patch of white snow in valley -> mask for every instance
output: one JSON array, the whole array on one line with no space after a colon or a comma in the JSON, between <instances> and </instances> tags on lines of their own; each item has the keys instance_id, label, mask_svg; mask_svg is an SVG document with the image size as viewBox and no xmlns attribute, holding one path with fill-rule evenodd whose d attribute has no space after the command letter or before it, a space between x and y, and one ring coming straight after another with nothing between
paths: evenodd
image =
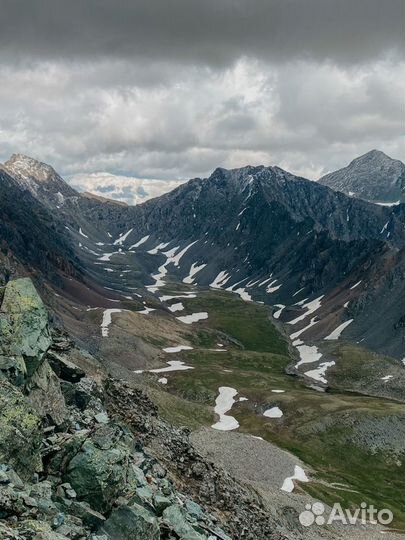
<instances>
[{"instance_id":1,"label":"patch of white snow in valley","mask_svg":"<svg viewBox=\"0 0 405 540\"><path fill-rule=\"evenodd\" d=\"M394 377L392 376L394 375L387 375L389 376L382 377L381 380L382 380L386 383L387 382Z\"/></svg>"},{"instance_id":2,"label":"patch of white snow in valley","mask_svg":"<svg viewBox=\"0 0 405 540\"><path fill-rule=\"evenodd\" d=\"M342 307L347 308L350 302L351 301L347 301L344 305L344 306Z\"/></svg>"},{"instance_id":3,"label":"patch of white snow in valley","mask_svg":"<svg viewBox=\"0 0 405 540\"><path fill-rule=\"evenodd\" d=\"M166 242L168 243L161 243L159 244L154 248L146 252L149 254L154 255L155 255L162 249L163 249L168 246L170 242Z\"/></svg>"},{"instance_id":4,"label":"patch of white snow in valley","mask_svg":"<svg viewBox=\"0 0 405 540\"><path fill-rule=\"evenodd\" d=\"M324 377L328 368L336 364L335 363L334 361L329 361L331 362L326 362L322 363L319 367L313 370L306 372L305 371L305 375L317 381L327 384L327 379Z\"/></svg>"},{"instance_id":5,"label":"patch of white snow in valley","mask_svg":"<svg viewBox=\"0 0 405 540\"><path fill-rule=\"evenodd\" d=\"M293 294L293 297L297 296L299 293L303 291L305 287L304 287L300 289Z\"/></svg>"},{"instance_id":6,"label":"patch of white snow in valley","mask_svg":"<svg viewBox=\"0 0 405 540\"><path fill-rule=\"evenodd\" d=\"M282 491L289 492L289 493L293 492L294 488L294 480L295 480L303 482L309 482L309 480L305 472L300 466L296 465L294 471L294 475L285 479L281 488Z\"/></svg>"},{"instance_id":7,"label":"patch of white snow in valley","mask_svg":"<svg viewBox=\"0 0 405 540\"><path fill-rule=\"evenodd\" d=\"M119 252L113 252L111 253L106 253L99 257L98 258L99 261L106 261L110 262L110 260L111 256Z\"/></svg>"},{"instance_id":8,"label":"patch of white snow in valley","mask_svg":"<svg viewBox=\"0 0 405 540\"><path fill-rule=\"evenodd\" d=\"M376 204L380 206L388 207L395 206L400 204L400 200L393 202L378 202L374 204Z\"/></svg>"},{"instance_id":9,"label":"patch of white snow in valley","mask_svg":"<svg viewBox=\"0 0 405 540\"><path fill-rule=\"evenodd\" d=\"M235 288L236 287L248 279L250 278L245 278L228 287L225 290L229 292L233 292Z\"/></svg>"},{"instance_id":10,"label":"patch of white snow in valley","mask_svg":"<svg viewBox=\"0 0 405 540\"><path fill-rule=\"evenodd\" d=\"M167 273L167 269L166 267L168 263L167 259L166 262L158 268L158 272L157 273L152 275L151 277L155 280L155 283L151 286L147 286L147 289L152 292L157 292L158 288L164 286L165 282L163 278L165 277Z\"/></svg>"},{"instance_id":11,"label":"patch of white snow in valley","mask_svg":"<svg viewBox=\"0 0 405 540\"><path fill-rule=\"evenodd\" d=\"M359 281L352 286L351 285L350 290L352 290L358 287L362 282L362 280Z\"/></svg>"},{"instance_id":12,"label":"patch of white snow in valley","mask_svg":"<svg viewBox=\"0 0 405 540\"><path fill-rule=\"evenodd\" d=\"M252 301L252 297L250 295L245 289L246 288L239 288L234 291L234 292L240 296L243 300L248 301Z\"/></svg>"},{"instance_id":13,"label":"patch of white snow in valley","mask_svg":"<svg viewBox=\"0 0 405 540\"><path fill-rule=\"evenodd\" d=\"M178 267L181 259L184 255L198 240L194 241L189 244L184 248L177 254L173 256L172 257L170 261L171 262L177 267Z\"/></svg>"},{"instance_id":14,"label":"patch of white snow in valley","mask_svg":"<svg viewBox=\"0 0 405 540\"><path fill-rule=\"evenodd\" d=\"M254 281L250 281L246 284L246 288L250 288L255 286L260 280L260 278Z\"/></svg>"},{"instance_id":15,"label":"patch of white snow in valley","mask_svg":"<svg viewBox=\"0 0 405 540\"><path fill-rule=\"evenodd\" d=\"M149 239L150 235L145 235L147 236L142 237L139 241L131 246L130 247L129 249L132 250L130 249L136 248L140 246L144 243Z\"/></svg>"},{"instance_id":16,"label":"patch of white snow in valley","mask_svg":"<svg viewBox=\"0 0 405 540\"><path fill-rule=\"evenodd\" d=\"M169 306L168 305L168 309L172 312L175 312L184 310L184 306L180 301L179 303L175 303Z\"/></svg>"},{"instance_id":17,"label":"patch of white snow in valley","mask_svg":"<svg viewBox=\"0 0 405 540\"><path fill-rule=\"evenodd\" d=\"M273 393L285 393L285 390L281 390L275 389L270 391Z\"/></svg>"},{"instance_id":18,"label":"patch of white snow in valley","mask_svg":"<svg viewBox=\"0 0 405 540\"><path fill-rule=\"evenodd\" d=\"M387 221L383 227L380 232L380 234L384 233L384 231L386 231L389 224L389 221Z\"/></svg>"},{"instance_id":19,"label":"patch of white snow in valley","mask_svg":"<svg viewBox=\"0 0 405 540\"><path fill-rule=\"evenodd\" d=\"M214 411L219 417L219 421L212 425L211 427L218 430L224 431L228 431L236 429L240 426L238 422L234 417L225 414L230 411L232 407L235 402L235 396L239 393L234 388L221 386L223 387L219 387L219 394L216 399L216 403Z\"/></svg>"},{"instance_id":20,"label":"patch of white snow in valley","mask_svg":"<svg viewBox=\"0 0 405 540\"><path fill-rule=\"evenodd\" d=\"M168 379L165 377L161 377L163 378L159 378L158 381L160 383L166 385L168 383Z\"/></svg>"},{"instance_id":21,"label":"patch of white snow in valley","mask_svg":"<svg viewBox=\"0 0 405 540\"><path fill-rule=\"evenodd\" d=\"M124 233L117 238L114 242L114 245L122 245L125 240L126 240L129 235L133 230L132 227L130 230L125 233Z\"/></svg>"},{"instance_id":22,"label":"patch of white snow in valley","mask_svg":"<svg viewBox=\"0 0 405 540\"><path fill-rule=\"evenodd\" d=\"M188 276L187 276L183 279L183 283L192 284L194 280L194 276L205 267L208 265L204 264L198 265L196 263L192 263L191 267L190 268Z\"/></svg>"},{"instance_id":23,"label":"patch of white snow in valley","mask_svg":"<svg viewBox=\"0 0 405 540\"><path fill-rule=\"evenodd\" d=\"M179 346L167 347L162 350L167 353L176 353L187 350L192 350L193 348L194 347L183 345L177 345Z\"/></svg>"},{"instance_id":24,"label":"patch of white snow in valley","mask_svg":"<svg viewBox=\"0 0 405 540\"><path fill-rule=\"evenodd\" d=\"M310 328L319 322L319 321L316 320L316 317L313 317L308 325L303 328L300 330L290 335L290 337L293 341Z\"/></svg>"},{"instance_id":25,"label":"patch of white snow in valley","mask_svg":"<svg viewBox=\"0 0 405 540\"><path fill-rule=\"evenodd\" d=\"M209 286L212 288L219 289L225 285L230 278L229 274L225 271L221 271Z\"/></svg>"},{"instance_id":26,"label":"patch of white snow in valley","mask_svg":"<svg viewBox=\"0 0 405 540\"><path fill-rule=\"evenodd\" d=\"M349 319L340 325L332 332L327 336L323 339L328 340L338 340L345 328L349 326L352 323L354 319Z\"/></svg>"},{"instance_id":27,"label":"patch of white snow in valley","mask_svg":"<svg viewBox=\"0 0 405 540\"><path fill-rule=\"evenodd\" d=\"M273 317L278 320L282 312L286 306L281 304L276 304L274 307L280 308L278 310L273 313Z\"/></svg>"},{"instance_id":28,"label":"patch of white snow in valley","mask_svg":"<svg viewBox=\"0 0 405 540\"><path fill-rule=\"evenodd\" d=\"M194 293L184 293L186 294L168 295L164 295L158 298L162 302L166 302L173 299L186 298L195 298L198 296Z\"/></svg>"},{"instance_id":29,"label":"patch of white snow in valley","mask_svg":"<svg viewBox=\"0 0 405 540\"><path fill-rule=\"evenodd\" d=\"M300 360L295 366L296 370L300 365L304 364L316 362L321 359L322 355L316 346L303 345L301 341L299 345L296 341L292 344L295 345L298 351L300 356Z\"/></svg>"},{"instance_id":30,"label":"patch of white snow in valley","mask_svg":"<svg viewBox=\"0 0 405 540\"><path fill-rule=\"evenodd\" d=\"M279 407L272 407L264 412L263 415L270 418L281 418L283 415L283 413Z\"/></svg>"},{"instance_id":31,"label":"patch of white snow in valley","mask_svg":"<svg viewBox=\"0 0 405 540\"><path fill-rule=\"evenodd\" d=\"M155 369L150 370L150 372L155 373L164 373L178 371L182 371L194 369L194 367L185 365L185 362L179 361L169 361L168 363L167 361L168 367Z\"/></svg>"},{"instance_id":32,"label":"patch of white snow in valley","mask_svg":"<svg viewBox=\"0 0 405 540\"><path fill-rule=\"evenodd\" d=\"M318 310L321 306L321 301L324 296L325 295L321 295L321 296L309 302L305 303L302 304L302 308L308 310L293 320L288 322L288 324L294 325L303 320L308 316Z\"/></svg>"},{"instance_id":33,"label":"patch of white snow in valley","mask_svg":"<svg viewBox=\"0 0 405 540\"><path fill-rule=\"evenodd\" d=\"M278 280L276 279L275 279L266 287L266 291L269 295L270 294L280 289L281 288L281 284L279 285L274 285L276 284Z\"/></svg>"},{"instance_id":34,"label":"patch of white snow in valley","mask_svg":"<svg viewBox=\"0 0 405 540\"><path fill-rule=\"evenodd\" d=\"M243 208L239 213L238 216L241 216L247 209L247 207Z\"/></svg>"},{"instance_id":35,"label":"patch of white snow in valley","mask_svg":"<svg viewBox=\"0 0 405 540\"><path fill-rule=\"evenodd\" d=\"M178 267L181 259L188 249L199 240L196 240L188 245L177 253L179 246L170 249L169 251L163 252L163 255L166 256L166 262L159 267L157 274L151 275L155 280L155 284L146 288L152 292L156 292L160 286L166 285L163 279L166 275L168 271L167 266L172 263L177 267ZM165 246L169 244L163 244L160 246ZM156 250L160 247L158 246L154 249ZM151 254L151 251L147 252ZM162 247L159 248L162 249Z\"/></svg>"},{"instance_id":36,"label":"patch of white snow in valley","mask_svg":"<svg viewBox=\"0 0 405 540\"><path fill-rule=\"evenodd\" d=\"M200 312L198 313L194 313L190 315L188 315L176 317L178 320L186 324L191 324L208 318L208 313L206 312Z\"/></svg>"},{"instance_id":37,"label":"patch of white snow in valley","mask_svg":"<svg viewBox=\"0 0 405 540\"><path fill-rule=\"evenodd\" d=\"M87 238L89 237L83 232L83 231L81 227L79 229L79 234L84 237Z\"/></svg>"},{"instance_id":38,"label":"patch of white snow in valley","mask_svg":"<svg viewBox=\"0 0 405 540\"><path fill-rule=\"evenodd\" d=\"M145 306L145 308L143 310L135 312L139 314L147 315L156 310L154 309L156 308L150 308Z\"/></svg>"},{"instance_id":39,"label":"patch of white snow in valley","mask_svg":"<svg viewBox=\"0 0 405 540\"><path fill-rule=\"evenodd\" d=\"M111 309L105 309L103 313L103 316L101 325L102 337L108 337L109 335L109 327L112 321L112 314L117 313L119 313L123 311L122 309L113 309L109 308Z\"/></svg>"},{"instance_id":40,"label":"patch of white snow in valley","mask_svg":"<svg viewBox=\"0 0 405 540\"><path fill-rule=\"evenodd\" d=\"M270 281L272 280L272 273L269 278L266 279L258 284L258 287L260 287L266 284Z\"/></svg>"}]
</instances>

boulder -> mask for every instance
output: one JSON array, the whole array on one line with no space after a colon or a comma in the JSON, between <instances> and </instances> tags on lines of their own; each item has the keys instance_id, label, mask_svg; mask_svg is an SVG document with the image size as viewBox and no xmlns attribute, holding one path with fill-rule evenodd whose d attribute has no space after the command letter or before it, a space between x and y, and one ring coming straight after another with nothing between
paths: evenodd
<instances>
[{"instance_id":1,"label":"boulder","mask_svg":"<svg viewBox=\"0 0 405 540\"><path fill-rule=\"evenodd\" d=\"M135 504L130 506L122 506L113 511L110 517L98 531L98 535L105 535L108 540L160 540L160 532L157 519L153 514L139 505Z\"/></svg>"},{"instance_id":2,"label":"boulder","mask_svg":"<svg viewBox=\"0 0 405 540\"><path fill-rule=\"evenodd\" d=\"M67 411L65 401L58 378L50 367L46 359L38 368L33 375L29 384L29 393L27 398L40 416L50 418L55 425L61 425L67 416Z\"/></svg>"},{"instance_id":3,"label":"boulder","mask_svg":"<svg viewBox=\"0 0 405 540\"><path fill-rule=\"evenodd\" d=\"M126 477L130 450L125 441L124 432L117 426L104 425L99 428L84 442L79 451L68 464L64 478L64 482L69 482L76 492L79 499L88 502L96 510L102 513L110 510L114 501L125 488Z\"/></svg>"},{"instance_id":4,"label":"boulder","mask_svg":"<svg viewBox=\"0 0 405 540\"><path fill-rule=\"evenodd\" d=\"M85 373L82 369L71 362L64 356L54 351L48 351L47 359L51 367L58 377L63 380L72 383L76 383L80 381L84 376L85 378Z\"/></svg>"},{"instance_id":5,"label":"boulder","mask_svg":"<svg viewBox=\"0 0 405 540\"><path fill-rule=\"evenodd\" d=\"M177 505L172 505L164 510L163 515L163 519L165 523L169 528L175 532L178 537L182 540L206 540L206 535L198 533L192 525L188 522L184 513L183 512L181 507Z\"/></svg>"},{"instance_id":6,"label":"boulder","mask_svg":"<svg viewBox=\"0 0 405 540\"><path fill-rule=\"evenodd\" d=\"M42 439L42 434L40 428L40 419L36 413L18 389L6 380L0 379L0 463L6 463L17 472L18 475L26 479L31 477L35 471L41 470L40 448Z\"/></svg>"},{"instance_id":7,"label":"boulder","mask_svg":"<svg viewBox=\"0 0 405 540\"><path fill-rule=\"evenodd\" d=\"M42 362L45 355L51 344L51 339L48 327L48 316L47 311L31 280L27 277L9 282L6 287L0 311L0 369L4 377L8 378L12 383L21 386L27 384Z\"/></svg>"}]
</instances>

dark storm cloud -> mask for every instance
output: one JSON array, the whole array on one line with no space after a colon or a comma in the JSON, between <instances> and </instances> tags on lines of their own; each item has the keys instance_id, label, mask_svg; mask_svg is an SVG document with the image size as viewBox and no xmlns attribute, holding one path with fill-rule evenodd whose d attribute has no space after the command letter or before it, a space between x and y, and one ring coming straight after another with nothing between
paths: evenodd
<instances>
[{"instance_id":1,"label":"dark storm cloud","mask_svg":"<svg viewBox=\"0 0 405 540\"><path fill-rule=\"evenodd\" d=\"M403 117L403 89L405 82L403 23L404 0L125 0L0 0L0 162L18 151L53 164L75 187L130 201L140 201L145 193L153 197L188 178L207 175L218 166L235 167L251 164L277 165L311 178L344 165L354 157L375 147L404 160Z\"/></svg>"},{"instance_id":2,"label":"dark storm cloud","mask_svg":"<svg viewBox=\"0 0 405 540\"><path fill-rule=\"evenodd\" d=\"M402 55L404 46L403 32L404 0L131 0L0 0L1 13L0 28L0 48L3 58L27 57L43 59L92 59L96 57L108 57L128 59L138 58L223 67L245 54L263 60L277 62L299 57L307 57L317 60L325 58L344 63L363 62L392 51Z\"/></svg>"}]
</instances>

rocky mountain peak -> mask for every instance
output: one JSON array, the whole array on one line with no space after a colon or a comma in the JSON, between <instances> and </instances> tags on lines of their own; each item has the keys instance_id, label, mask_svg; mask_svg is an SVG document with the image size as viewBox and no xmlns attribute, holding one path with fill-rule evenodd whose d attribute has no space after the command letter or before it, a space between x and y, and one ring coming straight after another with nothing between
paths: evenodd
<instances>
[{"instance_id":1,"label":"rocky mountain peak","mask_svg":"<svg viewBox=\"0 0 405 540\"><path fill-rule=\"evenodd\" d=\"M348 195L364 199L375 202L392 203L405 200L405 164L398 160L390 157L382 151L373 149L350 162L348 166L326 175L321 178L319 182L337 191L340 191Z\"/></svg>"},{"instance_id":2,"label":"rocky mountain peak","mask_svg":"<svg viewBox=\"0 0 405 540\"><path fill-rule=\"evenodd\" d=\"M11 156L9 160L5 162L4 167L12 174L17 175L22 178L28 179L30 178L34 179L38 182L48 182L51 178L57 174L51 166L23 154L16 153Z\"/></svg>"},{"instance_id":3,"label":"rocky mountain peak","mask_svg":"<svg viewBox=\"0 0 405 540\"><path fill-rule=\"evenodd\" d=\"M71 197L77 195L76 191L68 185L56 171L49 165L23 154L15 153L4 164L4 168L13 179L22 187L28 190L35 196L44 202L62 204L65 197Z\"/></svg>"}]
</instances>

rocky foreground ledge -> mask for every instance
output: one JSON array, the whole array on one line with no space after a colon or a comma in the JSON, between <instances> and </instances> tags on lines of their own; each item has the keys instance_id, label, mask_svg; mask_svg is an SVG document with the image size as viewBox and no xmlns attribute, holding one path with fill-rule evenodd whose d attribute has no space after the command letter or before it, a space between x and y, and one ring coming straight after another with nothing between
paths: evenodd
<instances>
[{"instance_id":1,"label":"rocky foreground ledge","mask_svg":"<svg viewBox=\"0 0 405 540\"><path fill-rule=\"evenodd\" d=\"M20 540L156 540L161 539L174 540L285 539L263 510L256 494L237 482L224 471L205 461L192 447L187 430L174 428L159 417L157 409L143 391L106 376L97 360L77 348L63 332L49 327L47 311L29 278L9 282L4 291L0 312L0 538Z\"/></svg>"}]
</instances>

